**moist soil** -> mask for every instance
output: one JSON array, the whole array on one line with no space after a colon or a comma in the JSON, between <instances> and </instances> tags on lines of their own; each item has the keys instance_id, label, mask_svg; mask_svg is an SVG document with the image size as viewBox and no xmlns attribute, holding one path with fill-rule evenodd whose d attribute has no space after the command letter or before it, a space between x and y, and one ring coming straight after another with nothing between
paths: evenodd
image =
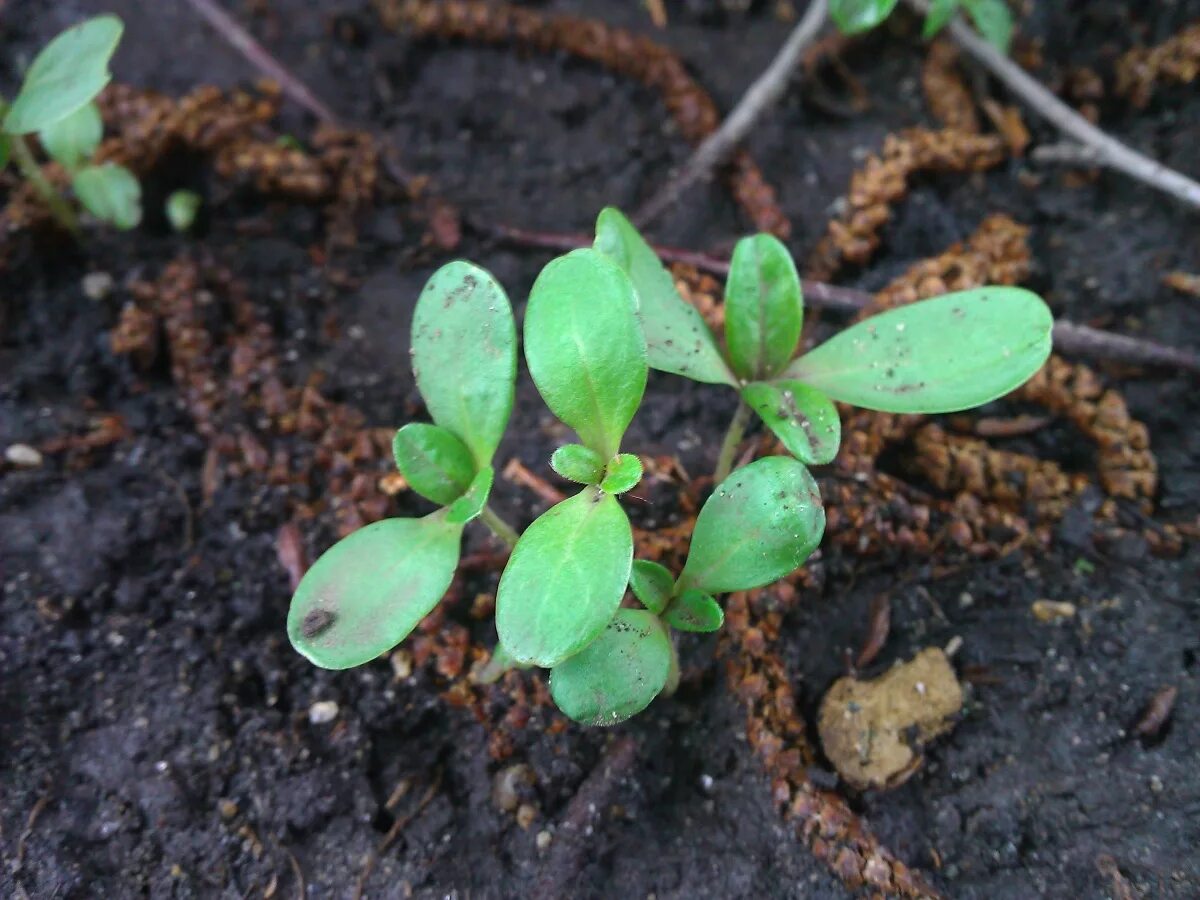
<instances>
[{"instance_id":1,"label":"moist soil","mask_svg":"<svg viewBox=\"0 0 1200 900\"><path fill-rule=\"evenodd\" d=\"M321 489L229 478L203 503L205 445L162 363L144 372L112 353L107 339L134 279L155 277L184 249L233 271L272 330L291 383L322 372L326 396L361 408L372 426L396 426L419 409L406 354L412 301L440 258L419 248L422 230L404 203L383 200L361 221L357 246L320 265L309 251L324 227L316 209L225 189L202 161L156 173L146 184L149 205L186 182L209 198L197 236L171 235L155 217L130 235L95 230L82 249L21 235L0 278L0 446L85 432L94 414L119 413L130 434L87 455L49 454L39 468L0 470L0 896L38 898L299 896L352 897L367 858L398 823L365 883L370 897L514 897L528 894L548 856L538 834L552 833L612 734L573 727L546 734L552 715L538 712L504 763L493 762L482 725L438 697L446 681L422 667L400 679L385 659L343 674L317 670L289 648L283 627L291 590L275 546L294 500L313 500ZM791 609L779 649L808 720L865 635L870 598L894 584L892 634L870 673L958 637L957 668L976 673L961 722L928 750L925 766L899 789L851 796L882 842L952 898L1200 897L1200 551L1156 559L1137 535L1097 550L1084 512L1064 518L1049 548L971 564L934 579L926 560L829 552L827 578ZM383 129L411 170L431 175L441 193L478 221L585 232L602 205L637 206L687 154L655 93L577 60L487 47L419 42L383 30L365 4L262 0L229 8L344 117ZM746 742L744 709L711 661L715 640L688 640L684 689L619 729L637 739L637 765L613 790L565 894L582 897L853 897L777 813L765 773ZM870 290L971 232L988 212L1002 211L1033 227L1034 286L1062 316L1193 348L1200 344L1200 303L1160 284L1167 270L1200 271L1195 214L1114 175L1074 181L1048 171L1036 186L1019 160L983 176L920 178L887 227L874 262L842 281ZM748 142L794 224L792 247L801 260L819 237L855 166L894 129L930 121L920 98L921 43L904 23L858 44L845 58L871 99L866 111L793 89ZM256 74L182 3L13 0L0 7L4 84L49 36L88 13L112 9L128 23L115 78L178 95L199 84L248 85ZM641 4L562 0L537 7L590 15L646 33L678 50L724 110L763 67L785 35L770 2L729 14L714 0L669 4L670 27L656 31ZM1055 86L1077 65L1110 74L1116 55L1138 42L1157 43L1200 17L1200 2L1037 3L1021 32L1042 46L1040 77ZM1200 405L1193 380L1168 372L1106 372L1150 430L1162 477L1156 516L1192 520L1200 507ZM691 473L711 468L732 398L656 374L626 444L640 453L676 454ZM1192 87L1168 87L1142 112L1114 100L1101 109L1113 132L1195 177L1200 101ZM662 243L717 250L748 227L718 182L695 190L652 230ZM559 433L525 377L501 455L544 475ZM469 232L457 252L493 270L520 306L547 253L500 247ZM1092 458L1065 425L1012 444L1086 473ZM532 824L493 802L494 777L514 763L532 767ZM1165 685L1179 689L1173 715L1152 740L1130 736L1142 708ZM546 504L503 479L494 506L524 525ZM333 519L309 521L302 536L310 558L334 540ZM1045 624L1029 613L1039 598L1076 604L1075 617ZM489 645L494 636L461 602L447 612ZM84 295L85 275L111 274L115 289L99 301ZM280 128L304 138L312 124L286 103ZM628 502L634 519L669 521L675 510ZM496 571L472 574L465 596L494 589ZM420 501L399 495L389 514L421 513ZM338 704L332 722L312 721L318 701ZM470 531L465 553L488 549L488 537ZM819 763L813 778L837 780Z\"/></svg>"}]
</instances>

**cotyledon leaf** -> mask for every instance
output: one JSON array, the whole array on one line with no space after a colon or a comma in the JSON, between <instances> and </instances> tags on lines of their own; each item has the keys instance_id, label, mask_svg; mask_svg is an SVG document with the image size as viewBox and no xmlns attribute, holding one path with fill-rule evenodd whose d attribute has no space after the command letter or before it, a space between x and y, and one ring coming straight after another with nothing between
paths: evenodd
<instances>
[{"instance_id":1,"label":"cotyledon leaf","mask_svg":"<svg viewBox=\"0 0 1200 900\"><path fill-rule=\"evenodd\" d=\"M829 0L829 13L839 30L846 34L854 34L869 30L882 23L892 12L899 0Z\"/></svg>"},{"instance_id":2,"label":"cotyledon leaf","mask_svg":"<svg viewBox=\"0 0 1200 900\"><path fill-rule=\"evenodd\" d=\"M494 469L490 466L486 466L477 472L468 489L446 509L449 524L464 525L479 516L487 502L494 482Z\"/></svg>"},{"instance_id":3,"label":"cotyledon leaf","mask_svg":"<svg viewBox=\"0 0 1200 900\"><path fill-rule=\"evenodd\" d=\"M676 595L693 587L710 594L750 589L774 582L798 568L819 543L824 530L825 516L817 484L805 466L789 456L765 457L731 473L708 498L697 519L686 564L676 584Z\"/></svg>"},{"instance_id":4,"label":"cotyledon leaf","mask_svg":"<svg viewBox=\"0 0 1200 900\"><path fill-rule=\"evenodd\" d=\"M1040 296L1019 287L992 286L954 293L902 306L859 322L790 364L784 376L804 382L835 400L872 410L900 413L948 413L982 405L1015 389L1039 370L1051 351L1052 314Z\"/></svg>"},{"instance_id":5,"label":"cotyledon leaf","mask_svg":"<svg viewBox=\"0 0 1200 900\"><path fill-rule=\"evenodd\" d=\"M295 649L321 668L345 669L368 662L400 643L435 606L448 588L459 560L462 525L449 522L445 509L419 519L390 518L362 527L331 547L307 571L293 596L287 622L288 635Z\"/></svg>"},{"instance_id":6,"label":"cotyledon leaf","mask_svg":"<svg viewBox=\"0 0 1200 900\"><path fill-rule=\"evenodd\" d=\"M647 560L634 560L630 576L630 587L637 598L647 609L656 614L661 614L672 597L675 578L667 568L658 563Z\"/></svg>"},{"instance_id":7,"label":"cotyledon leaf","mask_svg":"<svg viewBox=\"0 0 1200 900\"><path fill-rule=\"evenodd\" d=\"M66 117L41 129L38 136L47 153L69 171L73 171L82 163L90 158L99 145L104 130L100 112L95 102L88 102Z\"/></svg>"},{"instance_id":8,"label":"cotyledon leaf","mask_svg":"<svg viewBox=\"0 0 1200 900\"><path fill-rule=\"evenodd\" d=\"M113 225L121 230L130 230L137 227L142 217L140 184L130 170L116 163L106 162L98 165L88 165L76 171L72 179L72 186L81 204L94 216Z\"/></svg>"},{"instance_id":9,"label":"cotyledon leaf","mask_svg":"<svg viewBox=\"0 0 1200 900\"><path fill-rule=\"evenodd\" d=\"M446 428L426 423L409 423L398 430L393 440L393 454L398 469L413 490L422 496L442 506L450 505L466 491L475 475L476 466L470 451L460 439Z\"/></svg>"},{"instance_id":10,"label":"cotyledon leaf","mask_svg":"<svg viewBox=\"0 0 1200 900\"><path fill-rule=\"evenodd\" d=\"M771 377L787 365L796 351L803 323L803 303L800 279L790 253L779 239L770 234L764 233L741 239L735 246L725 290L725 331L730 359L737 374L745 379L762 379Z\"/></svg>"},{"instance_id":11,"label":"cotyledon leaf","mask_svg":"<svg viewBox=\"0 0 1200 900\"><path fill-rule=\"evenodd\" d=\"M673 600L666 610L663 616L665 623L678 630L692 632L710 632L719 630L724 621L723 610L711 595L696 589L687 589Z\"/></svg>"},{"instance_id":12,"label":"cotyledon leaf","mask_svg":"<svg viewBox=\"0 0 1200 900\"><path fill-rule=\"evenodd\" d=\"M742 390L743 398L780 440L787 450L807 465L822 465L831 462L836 456L840 440L840 420L836 408L830 399L819 391L795 380L782 380L771 382L756 382L746 385Z\"/></svg>"},{"instance_id":13,"label":"cotyledon leaf","mask_svg":"<svg viewBox=\"0 0 1200 900\"><path fill-rule=\"evenodd\" d=\"M489 465L506 427L512 410L516 370L516 327L509 301L501 285L485 270L466 261L453 261L441 267L430 277L417 302L412 325L412 360L418 388L435 423L456 434L471 452L478 467Z\"/></svg>"},{"instance_id":14,"label":"cotyledon leaf","mask_svg":"<svg viewBox=\"0 0 1200 900\"><path fill-rule=\"evenodd\" d=\"M670 274L636 229L620 211L610 207L601 211L596 224L595 249L612 259L629 275L637 295L642 328L645 334L649 364L654 369L684 376L700 382L736 385L737 380L723 358L716 339L698 311L681 297Z\"/></svg>"},{"instance_id":15,"label":"cotyledon leaf","mask_svg":"<svg viewBox=\"0 0 1200 900\"><path fill-rule=\"evenodd\" d=\"M496 599L496 624L501 643L515 661L551 668L584 648L604 629L619 606L629 579L633 550L631 526L616 498L591 486L556 505L533 522L518 541L500 581Z\"/></svg>"},{"instance_id":16,"label":"cotyledon leaf","mask_svg":"<svg viewBox=\"0 0 1200 900\"><path fill-rule=\"evenodd\" d=\"M632 285L624 272L604 255L585 247L552 260L538 276L531 291L524 320L524 353L534 382L550 410L580 436L581 442L607 461L617 453L622 435L640 404L647 379L646 346L638 321Z\"/></svg>"},{"instance_id":17,"label":"cotyledon leaf","mask_svg":"<svg viewBox=\"0 0 1200 900\"><path fill-rule=\"evenodd\" d=\"M570 718L585 725L600 726L614 725L639 713L663 690L670 672L672 655L669 636L656 616L646 610L620 609L598 638L581 651L553 668L550 675L551 695L559 709Z\"/></svg>"}]
</instances>

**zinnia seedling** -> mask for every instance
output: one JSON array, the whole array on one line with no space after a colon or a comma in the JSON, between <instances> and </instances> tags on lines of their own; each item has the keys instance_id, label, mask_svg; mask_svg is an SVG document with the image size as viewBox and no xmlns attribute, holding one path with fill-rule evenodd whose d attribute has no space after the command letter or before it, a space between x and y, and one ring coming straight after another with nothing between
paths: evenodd
<instances>
[{"instance_id":1,"label":"zinnia seedling","mask_svg":"<svg viewBox=\"0 0 1200 900\"><path fill-rule=\"evenodd\" d=\"M930 0L923 29L923 37L930 39L943 29L960 10L965 12L981 35L1002 53L1008 53L1013 29L1013 17L1005 0ZM869 30L881 24L893 13L900 0L830 0L830 16L842 33L855 34Z\"/></svg>"},{"instance_id":2,"label":"zinnia seedling","mask_svg":"<svg viewBox=\"0 0 1200 900\"><path fill-rule=\"evenodd\" d=\"M763 234L738 243L726 290L726 342L723 348L694 308L683 301L660 261L619 211L608 209L599 218L595 248L574 251L548 263L532 287L524 322L525 357L534 383L551 411L580 437L554 451L550 465L581 490L544 512L519 536L487 507L494 455L511 413L516 361L515 326L507 297L488 273L466 262L452 262L433 275L415 306L412 351L416 380L433 422L405 424L393 441L397 466L415 491L442 507L423 519L388 519L360 529L328 550L306 574L294 596L287 629L294 646L317 664L333 669L359 665L393 648L434 607L454 577L464 525L478 517L514 548L496 592L498 645L484 677L490 680L511 665L549 668L551 695L563 713L584 724L610 725L636 714L679 679L672 631L708 632L724 623L717 595L768 585L799 568L821 541L826 520L816 483L806 466L832 460L840 437L835 400L897 412L943 412L980 404L1011 390L1035 372L1049 353L1051 318L1040 298L1014 288L986 288L903 307L862 322L795 360L803 319L800 283L787 249ZM722 477L697 517L687 559L678 575L652 560L634 560L632 528L618 498L641 480L641 461L621 448L624 435L642 400L649 367L732 387L744 398L738 415L754 408L793 456L766 456ZM628 588L644 609L622 606Z\"/></svg>"},{"instance_id":3,"label":"zinnia seedling","mask_svg":"<svg viewBox=\"0 0 1200 900\"><path fill-rule=\"evenodd\" d=\"M136 227L141 218L141 189L135 177L127 168L111 162L92 163L103 135L103 126L95 98L111 79L108 65L124 29L119 17L109 14L91 18L59 34L39 53L29 68L16 98L9 105L0 99L0 168L11 156L20 171L46 203L56 220L71 233L78 230L75 212L43 174L25 136L36 133L45 152L66 170L79 203L97 218L123 230Z\"/></svg>"}]
</instances>

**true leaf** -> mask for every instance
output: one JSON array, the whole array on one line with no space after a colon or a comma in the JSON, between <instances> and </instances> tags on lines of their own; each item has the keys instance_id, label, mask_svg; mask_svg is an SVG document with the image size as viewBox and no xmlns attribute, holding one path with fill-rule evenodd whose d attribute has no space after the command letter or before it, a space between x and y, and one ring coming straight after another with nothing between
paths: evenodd
<instances>
[{"instance_id":1,"label":"true leaf","mask_svg":"<svg viewBox=\"0 0 1200 900\"><path fill-rule=\"evenodd\" d=\"M591 487L551 508L531 524L518 541L500 581L496 601L496 623L501 642L516 661L550 668L584 648L603 630L619 606L629 579L632 559L632 534L628 520L616 499Z\"/></svg>"},{"instance_id":2,"label":"true leaf","mask_svg":"<svg viewBox=\"0 0 1200 900\"><path fill-rule=\"evenodd\" d=\"M123 24L117 16L109 14L95 17L66 30L53 39L36 57L26 73L24 81L4 120L3 130L11 134L25 134L43 129L65 118L93 99L111 80L108 65L122 34Z\"/></svg>"},{"instance_id":3,"label":"true leaf","mask_svg":"<svg viewBox=\"0 0 1200 900\"><path fill-rule=\"evenodd\" d=\"M489 465L506 427L512 410L516 370L516 328L509 300L500 284L485 270L466 261L453 261L441 267L430 277L417 302L412 325L412 360L418 388L435 423L456 434L471 452L478 467Z\"/></svg>"},{"instance_id":4,"label":"true leaf","mask_svg":"<svg viewBox=\"0 0 1200 900\"><path fill-rule=\"evenodd\" d=\"M660 564L646 560L633 560L629 583L634 594L647 609L656 614L661 614L671 599L675 580L670 571Z\"/></svg>"},{"instance_id":5,"label":"true leaf","mask_svg":"<svg viewBox=\"0 0 1200 900\"><path fill-rule=\"evenodd\" d=\"M654 252L622 213L612 207L602 210L596 224L595 249L612 259L629 275L637 295L642 327L645 335L649 365L654 369L684 376L700 382L736 385L736 379L721 355L716 339L698 311L680 296L673 279Z\"/></svg>"},{"instance_id":6,"label":"true leaf","mask_svg":"<svg viewBox=\"0 0 1200 900\"><path fill-rule=\"evenodd\" d=\"M816 483L805 466L790 457L776 456L763 458L732 472L709 497L697 518L687 561L675 588L677 594L693 587L710 594L750 589L776 581L798 568L820 542L826 519Z\"/></svg>"},{"instance_id":7,"label":"true leaf","mask_svg":"<svg viewBox=\"0 0 1200 900\"><path fill-rule=\"evenodd\" d=\"M1005 0L964 0L964 7L981 35L1001 53L1008 54L1014 25L1012 14Z\"/></svg>"},{"instance_id":8,"label":"true leaf","mask_svg":"<svg viewBox=\"0 0 1200 900\"><path fill-rule=\"evenodd\" d=\"M624 272L606 257L591 249L580 249L551 261L540 273L532 289L524 318L525 356L535 385L554 414L578 433L583 443L606 460L617 454L621 438L641 400L647 378L646 347L638 322L633 287Z\"/></svg>"},{"instance_id":9,"label":"true leaf","mask_svg":"<svg viewBox=\"0 0 1200 900\"><path fill-rule=\"evenodd\" d=\"M551 466L557 474L568 480L583 484L599 484L604 476L604 460L598 453L580 444L569 444L557 448L551 457Z\"/></svg>"},{"instance_id":10,"label":"true leaf","mask_svg":"<svg viewBox=\"0 0 1200 900\"><path fill-rule=\"evenodd\" d=\"M579 653L553 668L550 675L550 692L558 708L570 718L585 725L600 726L614 725L639 713L661 692L667 681L671 665L672 653L669 636L656 616L644 610L621 609L596 640Z\"/></svg>"},{"instance_id":11,"label":"true leaf","mask_svg":"<svg viewBox=\"0 0 1200 900\"><path fill-rule=\"evenodd\" d=\"M393 453L397 467L414 491L435 503L445 506L451 504L467 490L476 472L476 465L469 450L461 440L446 428L424 423L409 423L397 431L393 441Z\"/></svg>"},{"instance_id":12,"label":"true leaf","mask_svg":"<svg viewBox=\"0 0 1200 900\"><path fill-rule=\"evenodd\" d=\"M307 571L293 596L286 627L293 646L317 666L330 669L345 669L368 662L401 642L432 609L448 588L459 559L462 526L449 523L443 510L421 519L387 519L362 527L331 547Z\"/></svg>"},{"instance_id":13,"label":"true leaf","mask_svg":"<svg viewBox=\"0 0 1200 900\"><path fill-rule=\"evenodd\" d=\"M136 178L128 169L113 163L88 166L77 171L72 180L72 185L81 204L96 218L110 223L122 230L131 230L141 222L141 188Z\"/></svg>"},{"instance_id":14,"label":"true leaf","mask_svg":"<svg viewBox=\"0 0 1200 900\"><path fill-rule=\"evenodd\" d=\"M66 117L41 129L39 138L47 153L69 171L73 171L82 163L90 159L99 145L103 132L103 125L99 110L94 102L88 102Z\"/></svg>"},{"instance_id":15,"label":"true leaf","mask_svg":"<svg viewBox=\"0 0 1200 900\"><path fill-rule=\"evenodd\" d=\"M682 631L695 632L710 632L719 630L724 621L723 610L713 597L702 591L689 588L673 600L663 616L664 621L672 627Z\"/></svg>"},{"instance_id":16,"label":"true leaf","mask_svg":"<svg viewBox=\"0 0 1200 900\"><path fill-rule=\"evenodd\" d=\"M737 374L745 379L768 378L784 368L794 355L800 337L803 321L803 305L800 280L790 253L776 237L765 233L741 239L735 246L725 290L725 330L730 359Z\"/></svg>"},{"instance_id":17,"label":"true leaf","mask_svg":"<svg viewBox=\"0 0 1200 900\"><path fill-rule=\"evenodd\" d=\"M831 462L835 458L840 441L840 420L835 406L824 394L796 380L783 380L771 382L754 382L743 388L742 395L745 400L779 439L787 450L806 465L821 465Z\"/></svg>"},{"instance_id":18,"label":"true leaf","mask_svg":"<svg viewBox=\"0 0 1200 900\"><path fill-rule=\"evenodd\" d=\"M494 477L494 469L490 466L486 466L477 472L466 492L449 506L447 510L447 521L452 524L463 525L479 516L487 502L493 485Z\"/></svg>"},{"instance_id":19,"label":"true leaf","mask_svg":"<svg viewBox=\"0 0 1200 900\"><path fill-rule=\"evenodd\" d=\"M978 406L1010 392L1036 373L1050 353L1053 321L1047 305L1036 295L1021 288L994 286L955 293L903 306L859 322L795 361L784 373L823 392L832 399L868 409L900 413L947 413Z\"/></svg>"},{"instance_id":20,"label":"true leaf","mask_svg":"<svg viewBox=\"0 0 1200 900\"><path fill-rule=\"evenodd\" d=\"M846 34L853 34L865 31L875 27L884 21L892 12L899 0L829 0L829 14L839 29Z\"/></svg>"},{"instance_id":21,"label":"true leaf","mask_svg":"<svg viewBox=\"0 0 1200 900\"><path fill-rule=\"evenodd\" d=\"M953 17L961 5L962 0L931 0L923 27L922 36L927 40L936 35Z\"/></svg>"},{"instance_id":22,"label":"true leaf","mask_svg":"<svg viewBox=\"0 0 1200 900\"><path fill-rule=\"evenodd\" d=\"M624 453L618 455L608 462L601 487L608 494L619 494L627 492L637 485L643 474L643 467L639 458L633 454Z\"/></svg>"}]
</instances>

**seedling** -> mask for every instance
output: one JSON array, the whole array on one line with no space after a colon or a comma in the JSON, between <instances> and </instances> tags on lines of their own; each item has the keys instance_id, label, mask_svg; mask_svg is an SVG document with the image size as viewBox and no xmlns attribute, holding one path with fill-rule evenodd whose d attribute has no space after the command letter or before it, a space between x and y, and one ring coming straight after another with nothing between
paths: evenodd
<instances>
[{"instance_id":1,"label":"seedling","mask_svg":"<svg viewBox=\"0 0 1200 900\"><path fill-rule=\"evenodd\" d=\"M181 189L173 192L167 198L164 209L167 220L174 231L181 233L188 231L193 225L202 202L201 196L193 191Z\"/></svg>"},{"instance_id":2,"label":"seedling","mask_svg":"<svg viewBox=\"0 0 1200 900\"><path fill-rule=\"evenodd\" d=\"M104 131L95 98L111 79L108 66L123 31L122 21L112 14L94 17L59 34L35 57L11 106L0 99L0 168L11 157L22 174L42 198L59 224L74 234L79 228L75 211L43 174L25 136L36 133L46 154L67 170L78 202L94 216L123 230L134 228L141 221L140 186L130 170L112 162L93 162Z\"/></svg>"},{"instance_id":3,"label":"seedling","mask_svg":"<svg viewBox=\"0 0 1200 900\"><path fill-rule=\"evenodd\" d=\"M553 451L551 467L581 489L538 517L520 537L487 507L494 454L511 412L515 371L515 325L505 293L489 274L463 261L449 264L433 275L415 306L412 349L416 381L434 423L410 423L399 430L394 443L396 463L414 490L442 507L423 519L388 519L353 532L318 559L296 590L288 620L289 637L300 652L327 669L357 666L391 649L436 605L454 575L463 527L477 517L513 547L495 598L499 646L482 677L490 681L510 666L549 668L551 696L562 711L583 724L610 725L636 714L678 681L679 666L671 631L708 632L724 623L717 595L767 585L798 569L820 542L826 520L817 484L805 465L832 460L840 437L835 400L900 412L957 410L995 398L1032 375L1049 354L1051 316L1040 298L1007 287L957 294L895 310L857 325L795 360L802 324L801 286L789 253L776 239L760 234L737 245L726 291L726 347L722 348L694 308L684 302L658 258L619 211L607 209L599 217L595 247L574 251L549 263L533 285L524 317L524 353L534 384L552 412L580 438ZM641 480L642 463L620 446L643 395L650 367L737 389L795 456L767 456L722 477L697 517L687 559L678 575L652 560L634 560L632 528L618 498ZM644 608L622 606L628 587Z\"/></svg>"},{"instance_id":4,"label":"seedling","mask_svg":"<svg viewBox=\"0 0 1200 900\"><path fill-rule=\"evenodd\" d=\"M1007 53L1011 42L1013 19L1005 0L930 0L923 28L923 36L929 40L945 27L960 10L965 12L982 36L1002 53ZM846 34L860 33L877 27L891 15L898 4L898 0L830 0L830 15L839 29Z\"/></svg>"}]
</instances>

